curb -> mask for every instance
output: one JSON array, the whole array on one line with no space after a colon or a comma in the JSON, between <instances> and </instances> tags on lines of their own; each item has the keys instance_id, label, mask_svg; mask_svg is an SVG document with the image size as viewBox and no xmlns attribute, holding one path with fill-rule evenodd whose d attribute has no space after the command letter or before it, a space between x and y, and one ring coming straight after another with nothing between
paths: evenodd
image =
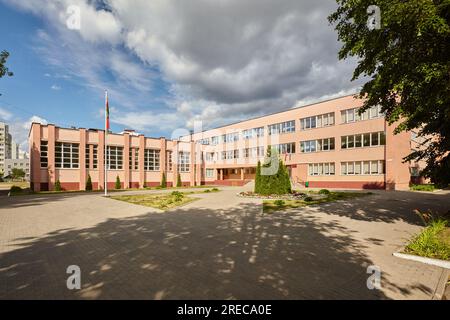
<instances>
[{"instance_id":1,"label":"curb","mask_svg":"<svg viewBox=\"0 0 450 320\"><path fill-rule=\"evenodd\" d=\"M419 262L426 264L440 267L446 269L450 269L450 261L441 260L439 259L435 259L413 255L401 253L399 252L395 252L394 251L393 256L404 259Z\"/></svg>"}]
</instances>

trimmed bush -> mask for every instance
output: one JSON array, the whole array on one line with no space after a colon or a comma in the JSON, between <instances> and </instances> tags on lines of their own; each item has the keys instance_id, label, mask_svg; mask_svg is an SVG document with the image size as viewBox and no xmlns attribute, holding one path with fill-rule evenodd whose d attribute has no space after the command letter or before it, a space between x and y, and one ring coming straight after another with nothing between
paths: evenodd
<instances>
[{"instance_id":1,"label":"trimmed bush","mask_svg":"<svg viewBox=\"0 0 450 320\"><path fill-rule=\"evenodd\" d=\"M318 193L320 194L327 195L331 194L329 193L331 192L327 189L322 189L321 190L320 189Z\"/></svg>"},{"instance_id":2,"label":"trimmed bush","mask_svg":"<svg viewBox=\"0 0 450 320\"><path fill-rule=\"evenodd\" d=\"M62 189L59 179L57 179L54 186L54 191L62 191Z\"/></svg>"},{"instance_id":3,"label":"trimmed bush","mask_svg":"<svg viewBox=\"0 0 450 320\"><path fill-rule=\"evenodd\" d=\"M212 190L212 192L217 192L220 190L218 188L214 187Z\"/></svg>"},{"instance_id":4,"label":"trimmed bush","mask_svg":"<svg viewBox=\"0 0 450 320\"><path fill-rule=\"evenodd\" d=\"M121 189L121 182L119 176L117 175L115 183L115 189Z\"/></svg>"},{"instance_id":5,"label":"trimmed bush","mask_svg":"<svg viewBox=\"0 0 450 320\"><path fill-rule=\"evenodd\" d=\"M209 193L212 191L210 189L206 189L205 191L204 189L204 193Z\"/></svg>"},{"instance_id":6,"label":"trimmed bush","mask_svg":"<svg viewBox=\"0 0 450 320\"><path fill-rule=\"evenodd\" d=\"M304 200L305 202L309 202L313 201L313 198L309 196L305 197Z\"/></svg>"},{"instance_id":7,"label":"trimmed bush","mask_svg":"<svg viewBox=\"0 0 450 320\"><path fill-rule=\"evenodd\" d=\"M92 191L93 189L91 177L92 176L88 175L88 178L86 182L85 190L88 191Z\"/></svg>"},{"instance_id":8,"label":"trimmed bush","mask_svg":"<svg viewBox=\"0 0 450 320\"><path fill-rule=\"evenodd\" d=\"M266 158L262 166L258 161L258 165L256 171L255 183L255 187L254 192L258 194L264 195L279 194L288 194L292 192L290 180L288 171L282 160L278 158L275 150L273 150L269 147L267 151ZM271 167L272 161L278 161L278 170L275 174L267 175L263 175L262 172L263 169Z\"/></svg>"},{"instance_id":9,"label":"trimmed bush","mask_svg":"<svg viewBox=\"0 0 450 320\"><path fill-rule=\"evenodd\" d=\"M176 187L182 187L182 183L180 174L178 172L177 181Z\"/></svg>"},{"instance_id":10,"label":"trimmed bush","mask_svg":"<svg viewBox=\"0 0 450 320\"><path fill-rule=\"evenodd\" d=\"M279 207L284 206L285 202L284 201L279 199L280 200L276 200L275 199L274 204Z\"/></svg>"},{"instance_id":11,"label":"trimmed bush","mask_svg":"<svg viewBox=\"0 0 450 320\"><path fill-rule=\"evenodd\" d=\"M166 177L165 173L163 171L162 176L160 187L163 188L167 188L167 184Z\"/></svg>"}]
</instances>

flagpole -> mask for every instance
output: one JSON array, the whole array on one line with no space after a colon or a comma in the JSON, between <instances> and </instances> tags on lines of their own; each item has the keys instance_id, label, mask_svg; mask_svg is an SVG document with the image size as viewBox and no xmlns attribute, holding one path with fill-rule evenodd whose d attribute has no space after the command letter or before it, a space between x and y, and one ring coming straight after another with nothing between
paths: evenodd
<instances>
[{"instance_id":1,"label":"flagpole","mask_svg":"<svg viewBox=\"0 0 450 320\"><path fill-rule=\"evenodd\" d=\"M104 145L104 194L106 197L108 192L107 187L107 144L108 124L108 94L106 90L105 91L105 126Z\"/></svg>"}]
</instances>

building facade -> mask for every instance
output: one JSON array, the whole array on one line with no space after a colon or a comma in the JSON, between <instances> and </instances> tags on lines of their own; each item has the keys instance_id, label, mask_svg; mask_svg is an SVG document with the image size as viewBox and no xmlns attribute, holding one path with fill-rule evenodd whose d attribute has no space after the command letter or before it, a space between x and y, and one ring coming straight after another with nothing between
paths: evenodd
<instances>
[{"instance_id":1,"label":"building facade","mask_svg":"<svg viewBox=\"0 0 450 320\"><path fill-rule=\"evenodd\" d=\"M29 182L30 174L30 163L29 159L5 159L5 164L4 177L10 177L14 168L18 169L22 169L25 173L25 175L24 179Z\"/></svg>"},{"instance_id":2,"label":"building facade","mask_svg":"<svg viewBox=\"0 0 450 320\"><path fill-rule=\"evenodd\" d=\"M257 161L263 161L268 145L276 149L287 166L293 184L324 188L381 189L407 189L411 179L411 172L421 171L417 164L404 163L403 159L412 149L411 133L405 132L393 135L394 127L387 124L379 107L374 107L359 116L357 111L363 102L350 96L335 99L296 108L184 136L175 141L162 138L148 138L128 132L107 135L108 188L112 188L118 175L124 188L158 185L164 172L170 184L175 184L179 172L184 185L241 185L255 178ZM86 176L90 175L95 189L101 189L104 182L104 130L69 129L33 123L30 132L31 185L34 190L51 190L58 179L64 189L85 189Z\"/></svg>"},{"instance_id":3,"label":"building facade","mask_svg":"<svg viewBox=\"0 0 450 320\"><path fill-rule=\"evenodd\" d=\"M0 122L0 173L4 174L5 168L5 159L9 159L11 158L12 148L12 137L10 133L9 132L9 127L6 123Z\"/></svg>"}]
</instances>

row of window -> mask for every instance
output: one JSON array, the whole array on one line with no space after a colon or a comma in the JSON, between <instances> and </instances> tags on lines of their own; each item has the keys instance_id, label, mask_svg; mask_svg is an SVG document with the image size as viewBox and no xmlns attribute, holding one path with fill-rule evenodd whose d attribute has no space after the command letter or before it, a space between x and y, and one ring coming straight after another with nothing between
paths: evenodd
<instances>
[{"instance_id":1,"label":"row of window","mask_svg":"<svg viewBox=\"0 0 450 320\"><path fill-rule=\"evenodd\" d=\"M359 108L353 108L341 111L341 123L349 123L357 121L372 119L383 117L383 113L381 111L381 106L375 106L368 109L360 115L358 112ZM331 126L335 124L335 113L333 112L302 118L300 120L300 129L303 130ZM295 132L295 120L294 120L268 125L268 134L273 135L285 133ZM241 132L242 137L244 140L264 136L264 127L257 127L259 128L246 129ZM234 142L239 140L239 132L232 133L221 135L221 142L224 143ZM219 136L213 136L215 137L199 139L197 142L204 145L217 145L219 142Z\"/></svg>"},{"instance_id":2,"label":"row of window","mask_svg":"<svg viewBox=\"0 0 450 320\"><path fill-rule=\"evenodd\" d=\"M300 152L303 153L315 152L320 151L324 151L335 150L335 138L325 138L323 139L312 140L304 141L300 142Z\"/></svg>"},{"instance_id":3,"label":"row of window","mask_svg":"<svg viewBox=\"0 0 450 320\"><path fill-rule=\"evenodd\" d=\"M386 137L384 132L374 132L372 133L368 133L345 136L341 136L341 149L361 148L365 147L385 145L386 143Z\"/></svg>"},{"instance_id":4,"label":"row of window","mask_svg":"<svg viewBox=\"0 0 450 320\"><path fill-rule=\"evenodd\" d=\"M384 160L374 160L370 161L359 161L341 162L341 175L376 175L385 173L385 164ZM331 162L325 163L314 163L308 165L308 175L312 176L321 175L335 175L335 163Z\"/></svg>"},{"instance_id":5,"label":"row of window","mask_svg":"<svg viewBox=\"0 0 450 320\"><path fill-rule=\"evenodd\" d=\"M79 143L74 143L55 142L55 168L74 169L79 168ZM108 169L115 170L123 170L123 147L117 146L107 146L106 157L107 165ZM160 150L154 149L144 149L144 171L160 171ZM86 145L86 168L90 167L91 152L93 161L93 170L98 168L98 145ZM189 172L190 160L190 152L179 152L179 161L178 168L179 172ZM42 169L48 167L48 141L41 141L40 152L40 160ZM138 160L139 148L130 148L129 161L131 170L138 170L139 165ZM167 151L166 171L172 171L172 151Z\"/></svg>"}]
</instances>

